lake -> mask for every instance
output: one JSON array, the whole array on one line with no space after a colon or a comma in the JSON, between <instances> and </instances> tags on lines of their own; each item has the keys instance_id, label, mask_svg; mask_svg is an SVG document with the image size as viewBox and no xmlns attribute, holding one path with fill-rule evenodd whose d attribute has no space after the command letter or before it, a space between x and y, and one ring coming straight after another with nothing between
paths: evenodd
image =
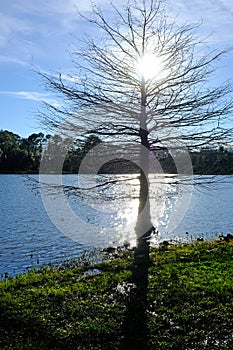
<instances>
[{"instance_id":1,"label":"lake","mask_svg":"<svg viewBox=\"0 0 233 350\"><path fill-rule=\"evenodd\" d=\"M86 251L91 251L95 248L111 246L119 246L129 241L134 246L135 240L134 226L136 222L138 205L138 177L134 175L97 176L93 179L90 175L66 175L59 177L48 175L43 178L43 183L51 183L56 186L61 181L66 187L65 193L55 187L42 186L41 193L38 184L38 176L25 177L21 175L0 175L0 201L1 205L0 220L0 275L7 273L13 275L23 272L29 268L49 263L59 263L65 260L80 256ZM233 177L228 177L226 183L212 184L206 186L176 185L176 178L154 176L151 180L151 206L152 222L160 233L151 240L153 244L166 240L177 242L189 241L198 237L210 240L215 239L221 233L225 234L233 232ZM93 192L86 189L97 185ZM75 187L82 187L83 191L77 191ZM219 175L216 180L223 180Z\"/></svg>"}]
</instances>

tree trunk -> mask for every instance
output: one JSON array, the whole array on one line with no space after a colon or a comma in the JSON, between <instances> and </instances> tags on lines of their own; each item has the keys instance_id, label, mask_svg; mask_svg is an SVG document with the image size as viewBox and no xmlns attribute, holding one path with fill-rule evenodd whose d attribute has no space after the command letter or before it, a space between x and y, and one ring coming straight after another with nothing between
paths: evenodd
<instances>
[{"instance_id":1,"label":"tree trunk","mask_svg":"<svg viewBox=\"0 0 233 350\"><path fill-rule=\"evenodd\" d=\"M146 102L145 83L142 78L141 101L140 132L139 132L141 140L140 155L140 168L141 166L139 184L139 203L138 216L135 229L137 240L137 245L135 250L134 261L132 272L132 281L136 287L131 293L127 307L126 317L124 325L124 349L140 349L149 350L148 341L147 316L147 299L149 258L149 241L153 228L151 221L149 191L149 149L148 132L146 122Z\"/></svg>"},{"instance_id":2,"label":"tree trunk","mask_svg":"<svg viewBox=\"0 0 233 350\"><path fill-rule=\"evenodd\" d=\"M145 80L142 76L141 87L141 104L140 127L139 134L141 141L140 153L140 157L139 161L141 170L140 171L140 177L139 202L139 206L137 222L135 227L137 239L137 245L135 253L135 263L137 264L141 260L148 264L149 260L149 245L148 240L150 236L153 229L153 226L151 222L150 205L149 194L149 164L150 158L149 156L150 150L148 138L148 134L146 108L147 99L146 90Z\"/></svg>"},{"instance_id":3,"label":"tree trunk","mask_svg":"<svg viewBox=\"0 0 233 350\"><path fill-rule=\"evenodd\" d=\"M148 340L147 317L147 302L148 278L149 256L149 241L151 233L153 229L150 213L149 190L148 173L149 175L149 154L148 147L142 147L140 156L142 161L141 166L139 200L139 206L137 222L135 227L137 238L137 245L135 251L133 268L132 269L132 281L135 287L132 291L129 297L124 325L124 342L123 349L145 350L149 350ZM143 142L147 143L147 133L142 130L143 138L144 136Z\"/></svg>"}]
</instances>

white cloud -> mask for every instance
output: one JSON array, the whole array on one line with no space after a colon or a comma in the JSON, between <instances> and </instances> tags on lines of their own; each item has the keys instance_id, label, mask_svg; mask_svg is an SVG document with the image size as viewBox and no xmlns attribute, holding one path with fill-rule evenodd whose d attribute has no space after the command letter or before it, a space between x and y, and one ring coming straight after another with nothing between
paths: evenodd
<instances>
[{"instance_id":1,"label":"white cloud","mask_svg":"<svg viewBox=\"0 0 233 350\"><path fill-rule=\"evenodd\" d=\"M37 66L36 69L37 72L44 74L44 75L53 78L57 78L59 75L63 81L71 82L72 83L77 83L79 80L80 82L80 77L75 74L76 73L78 73L74 71L76 70L70 69L69 73L67 73L59 71L57 73L51 72L41 68L42 67ZM73 75L72 73L73 71Z\"/></svg>"},{"instance_id":2,"label":"white cloud","mask_svg":"<svg viewBox=\"0 0 233 350\"><path fill-rule=\"evenodd\" d=\"M24 0L13 0L11 4L11 11L16 15L28 20L32 23L34 22L34 26L33 30L41 33L48 36L50 30L54 25L55 22L57 26L53 28L58 32L62 31L67 33L75 27L78 20L77 8L81 11L85 11L90 9L90 1L69 0L63 1L65 0L42 0L38 1Z\"/></svg>"},{"instance_id":3,"label":"white cloud","mask_svg":"<svg viewBox=\"0 0 233 350\"><path fill-rule=\"evenodd\" d=\"M90 9L91 1L69 0L42 0L38 1L26 0L12 0L1 4L0 21L0 47L6 56L0 56L0 62L5 62L18 63L32 60L35 65L47 66L56 69L59 67L65 68L66 62L70 62L67 56L66 50L71 51L74 49L72 43L77 42L73 35L82 37L85 30L92 30L89 26L83 26L83 21L80 22L76 7L82 12ZM186 0L166 0L164 7L168 9L168 13L177 17L176 22L196 22L203 19L204 25L200 29L204 36L213 32L213 36L209 40L215 44L224 47L233 41L233 21L231 5L232 0L193 0L191 3ZM110 3L110 0L94 0L94 3L99 4L105 8L105 5ZM119 0L113 0L119 9L125 4ZM64 79L74 82L77 79L64 74ZM5 60L4 57L9 57L9 60ZM91 33L95 36L95 31Z\"/></svg>"},{"instance_id":4,"label":"white cloud","mask_svg":"<svg viewBox=\"0 0 233 350\"><path fill-rule=\"evenodd\" d=\"M73 83L77 83L80 79L79 77L74 75L75 76L73 76L69 74L62 73L61 75L61 79L66 81L69 82Z\"/></svg>"},{"instance_id":5,"label":"white cloud","mask_svg":"<svg viewBox=\"0 0 233 350\"><path fill-rule=\"evenodd\" d=\"M2 12L1 14L0 12L0 47L4 47L8 44L10 44L15 35L20 35L23 33L25 34L30 32L31 28L29 25L27 20L18 18L16 16Z\"/></svg>"},{"instance_id":6,"label":"white cloud","mask_svg":"<svg viewBox=\"0 0 233 350\"><path fill-rule=\"evenodd\" d=\"M19 11L26 13L46 13L61 14L64 16L68 15L77 16L77 8L81 11L86 11L91 9L92 3L94 1L88 0L84 1L76 0L49 0L51 1L45 0L36 1L28 0L11 0L13 7ZM106 3L111 3L107 0L97 0L93 3L102 5Z\"/></svg>"},{"instance_id":7,"label":"white cloud","mask_svg":"<svg viewBox=\"0 0 233 350\"><path fill-rule=\"evenodd\" d=\"M77 13L77 8L81 11L85 11L91 9L91 1L69 0L42 0L38 1L26 0L12 0L4 7L4 3L2 12L0 15L0 45L6 44L12 34L25 36L29 31L33 37L33 33L40 33L44 38L48 37L51 33L55 35L61 33L70 33L77 34L79 27L79 17ZM191 3L186 0L167 0L164 6L172 9L172 13L178 16L177 21L181 16L182 20L195 21L202 19L212 27L214 31L222 31L221 26L227 23L232 24L232 0L193 0ZM93 2L104 6L111 0L97 0Z\"/></svg>"},{"instance_id":8,"label":"white cloud","mask_svg":"<svg viewBox=\"0 0 233 350\"><path fill-rule=\"evenodd\" d=\"M0 91L0 94L2 94L17 97L23 99L35 101L48 103L54 107L60 107L61 105L58 101L52 98L51 98L49 94L32 91Z\"/></svg>"},{"instance_id":9,"label":"white cloud","mask_svg":"<svg viewBox=\"0 0 233 350\"><path fill-rule=\"evenodd\" d=\"M188 23L203 22L201 29L205 34L209 34L213 33L212 38L210 38L218 44L225 44L233 39L233 15L232 0L194 0L191 2L184 0L178 0L174 1L168 0L167 1L168 6L172 14L176 16L178 22L186 21Z\"/></svg>"},{"instance_id":10,"label":"white cloud","mask_svg":"<svg viewBox=\"0 0 233 350\"><path fill-rule=\"evenodd\" d=\"M228 13L231 17L232 20L233 13L232 0L219 0L219 2L221 5Z\"/></svg>"},{"instance_id":11,"label":"white cloud","mask_svg":"<svg viewBox=\"0 0 233 350\"><path fill-rule=\"evenodd\" d=\"M0 63L10 63L24 66L28 65L28 63L24 61L17 58L18 57L13 57L4 55L0 55Z\"/></svg>"},{"instance_id":12,"label":"white cloud","mask_svg":"<svg viewBox=\"0 0 233 350\"><path fill-rule=\"evenodd\" d=\"M49 61L59 61L63 62L65 58L65 51L68 50L73 40L72 35L79 35L81 26L77 12L76 4L82 11L88 8L88 1L70 0L42 0L38 1L26 0L12 0L9 2L1 2L0 15L0 48L4 55L14 57L16 54L18 60L25 61L31 57L35 58L35 62L51 60Z\"/></svg>"}]
</instances>

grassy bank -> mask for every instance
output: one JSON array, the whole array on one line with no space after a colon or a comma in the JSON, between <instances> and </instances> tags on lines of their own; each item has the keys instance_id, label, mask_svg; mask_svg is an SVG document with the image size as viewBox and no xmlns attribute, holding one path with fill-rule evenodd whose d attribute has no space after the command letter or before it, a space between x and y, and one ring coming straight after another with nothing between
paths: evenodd
<instances>
[{"instance_id":1,"label":"grassy bank","mask_svg":"<svg viewBox=\"0 0 233 350\"><path fill-rule=\"evenodd\" d=\"M125 330L129 301L134 292L134 286L131 282L132 274L133 252L120 252L118 257L108 262L90 266L86 263L79 266L54 268L49 267L33 272L0 282L0 349L96 349L117 349L130 348L129 344L125 346ZM148 280L147 301L143 300L144 310L144 320L148 345L149 349L179 350L204 349L233 349L233 242L216 242L212 243L200 242L196 244L173 246L162 245L160 248L151 250L151 261L148 272ZM137 305L135 305L135 317L137 317Z\"/></svg>"}]
</instances>

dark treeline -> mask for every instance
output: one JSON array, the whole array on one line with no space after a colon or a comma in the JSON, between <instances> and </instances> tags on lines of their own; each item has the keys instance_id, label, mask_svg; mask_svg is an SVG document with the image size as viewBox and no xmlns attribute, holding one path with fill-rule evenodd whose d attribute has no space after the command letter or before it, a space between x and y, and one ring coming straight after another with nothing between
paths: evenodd
<instances>
[{"instance_id":1,"label":"dark treeline","mask_svg":"<svg viewBox=\"0 0 233 350\"><path fill-rule=\"evenodd\" d=\"M72 144L72 146L67 153L66 151L69 140L58 136L51 137L42 133L33 133L25 139L12 132L5 130L0 130L0 173L38 173L39 169L42 152L42 148L46 145L47 153L54 155L52 160L56 165L56 154L59 158L62 153L66 153L65 160L63 166L63 172L68 173L78 173L81 162L88 152L101 141L97 136L91 135L83 142L78 141ZM191 156L194 174L219 174L224 175L229 174L233 174L233 150L230 148L219 147L215 149L206 147L199 150L191 152ZM133 173L138 171L137 167L131 163L120 159L116 159L101 167L99 173ZM154 150L154 155L159 161L165 173L176 173L175 165L169 153L165 150ZM51 159L48 159L51 165Z\"/></svg>"},{"instance_id":2,"label":"dark treeline","mask_svg":"<svg viewBox=\"0 0 233 350\"><path fill-rule=\"evenodd\" d=\"M80 141L73 145L68 152L66 152L67 146L70 142L69 138L65 139L57 135L53 136L49 135L45 135L42 133L34 133L26 138L23 138L12 132L5 130L0 130L0 173L38 173L39 170L43 147L46 146L47 161L49 162L51 169L51 163L56 164L57 161L62 154L67 153L63 166L63 171L69 173L78 173L81 161L89 151L91 149L101 141L98 137L90 135L84 143Z\"/></svg>"},{"instance_id":3,"label":"dark treeline","mask_svg":"<svg viewBox=\"0 0 233 350\"><path fill-rule=\"evenodd\" d=\"M34 133L27 138L23 138L16 134L12 132L5 130L0 130L0 173L9 173L28 172L33 173L38 171L42 149L43 143L47 141L46 136L42 133Z\"/></svg>"}]
</instances>

